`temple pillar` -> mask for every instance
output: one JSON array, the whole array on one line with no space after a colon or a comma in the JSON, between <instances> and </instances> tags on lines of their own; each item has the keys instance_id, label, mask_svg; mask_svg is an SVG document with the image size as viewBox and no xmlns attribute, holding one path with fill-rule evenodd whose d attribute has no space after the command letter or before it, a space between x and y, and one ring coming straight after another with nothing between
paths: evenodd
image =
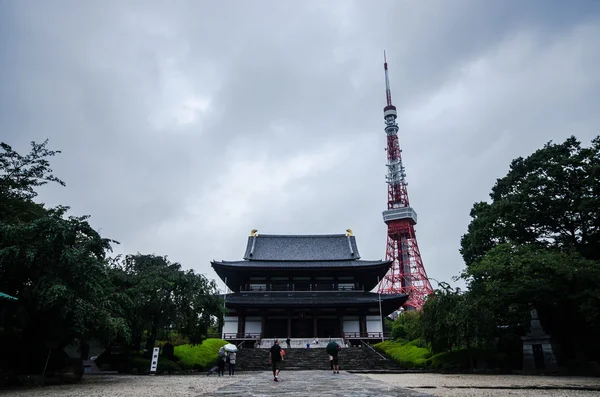
<instances>
[{"instance_id":1,"label":"temple pillar","mask_svg":"<svg viewBox=\"0 0 600 397\"><path fill-rule=\"evenodd\" d=\"M291 313L288 313L287 326L287 333L286 338L290 337L292 334L292 318Z\"/></svg>"},{"instance_id":2,"label":"temple pillar","mask_svg":"<svg viewBox=\"0 0 600 397\"><path fill-rule=\"evenodd\" d=\"M359 326L360 334L361 336L365 336L367 332L366 321L366 315L361 313L359 316Z\"/></svg>"},{"instance_id":3,"label":"temple pillar","mask_svg":"<svg viewBox=\"0 0 600 397\"><path fill-rule=\"evenodd\" d=\"M238 322L237 337L243 337L245 325L245 315L240 314L238 318Z\"/></svg>"},{"instance_id":4,"label":"temple pillar","mask_svg":"<svg viewBox=\"0 0 600 397\"><path fill-rule=\"evenodd\" d=\"M316 312L313 312L313 334L315 338L318 334L317 320L317 316Z\"/></svg>"}]
</instances>

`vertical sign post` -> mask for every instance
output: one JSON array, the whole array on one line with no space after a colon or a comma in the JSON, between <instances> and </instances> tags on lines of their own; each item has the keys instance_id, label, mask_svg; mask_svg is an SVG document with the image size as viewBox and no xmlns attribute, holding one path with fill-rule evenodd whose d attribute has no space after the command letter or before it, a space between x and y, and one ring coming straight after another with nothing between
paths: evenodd
<instances>
[{"instance_id":1,"label":"vertical sign post","mask_svg":"<svg viewBox=\"0 0 600 397\"><path fill-rule=\"evenodd\" d=\"M379 307L381 323L381 337L382 343L384 340L384 321L382 309L381 304L381 294L380 289L378 289L378 293ZM378 276L378 285L380 281Z\"/></svg>"},{"instance_id":2,"label":"vertical sign post","mask_svg":"<svg viewBox=\"0 0 600 397\"><path fill-rule=\"evenodd\" d=\"M157 365L159 356L159 352L160 348L159 347L155 347L153 350L150 372L152 373L156 373L157 369Z\"/></svg>"}]
</instances>

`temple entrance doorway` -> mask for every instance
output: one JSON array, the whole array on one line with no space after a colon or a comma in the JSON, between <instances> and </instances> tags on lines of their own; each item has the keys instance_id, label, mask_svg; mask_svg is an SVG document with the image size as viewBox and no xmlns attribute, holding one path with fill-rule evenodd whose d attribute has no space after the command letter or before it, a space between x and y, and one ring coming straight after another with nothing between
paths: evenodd
<instances>
[{"instance_id":1,"label":"temple entrance doorway","mask_svg":"<svg viewBox=\"0 0 600 397\"><path fill-rule=\"evenodd\" d=\"M317 321L317 336L320 338L338 337L341 335L340 322L339 318L318 318Z\"/></svg>"},{"instance_id":2,"label":"temple entrance doorway","mask_svg":"<svg viewBox=\"0 0 600 397\"><path fill-rule=\"evenodd\" d=\"M269 338L278 338L283 339L287 338L288 328L288 322L287 318L267 317L265 320L265 324L264 337Z\"/></svg>"},{"instance_id":3,"label":"temple entrance doorway","mask_svg":"<svg viewBox=\"0 0 600 397\"><path fill-rule=\"evenodd\" d=\"M297 338L309 338L314 337L313 332L314 321L313 318L292 318L292 337Z\"/></svg>"}]
</instances>

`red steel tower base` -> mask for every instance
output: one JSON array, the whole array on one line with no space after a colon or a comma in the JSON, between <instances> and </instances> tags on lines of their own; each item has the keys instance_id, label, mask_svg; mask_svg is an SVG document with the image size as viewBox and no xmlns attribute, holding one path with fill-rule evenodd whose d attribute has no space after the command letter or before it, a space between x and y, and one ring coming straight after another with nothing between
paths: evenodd
<instances>
[{"instance_id":1,"label":"red steel tower base","mask_svg":"<svg viewBox=\"0 0 600 397\"><path fill-rule=\"evenodd\" d=\"M391 268L379 285L379 293L394 294L400 293L409 294L409 299L403 307L407 310L421 310L427 296L433 292L432 288L423 265L415 233L414 226L417 222L417 215L410 205L408 196L405 170L402 163L401 152L398 140L398 126L396 122L397 114L396 107L392 105L387 63L384 52L384 65L386 84L386 93L387 105L384 109L385 129L387 137L387 161L388 173L386 177L388 185L388 197L387 210L383 212L383 218L388 227L386 251L386 260L394 262Z\"/></svg>"}]
</instances>

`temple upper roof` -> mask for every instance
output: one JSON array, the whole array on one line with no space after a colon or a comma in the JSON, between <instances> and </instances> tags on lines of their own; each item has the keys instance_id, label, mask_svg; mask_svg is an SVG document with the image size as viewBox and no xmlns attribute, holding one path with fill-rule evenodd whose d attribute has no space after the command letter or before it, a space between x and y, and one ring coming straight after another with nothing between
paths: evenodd
<instances>
[{"instance_id":1,"label":"temple upper roof","mask_svg":"<svg viewBox=\"0 0 600 397\"><path fill-rule=\"evenodd\" d=\"M360 260L356 240L349 228L345 234L309 235L258 235L254 229L248 239L246 250L243 260L235 261L211 261L211 265L217 274L227 285L231 290L238 291L247 284L258 278L279 278L275 283L283 283L283 278L298 277L334 277L341 276L346 279L342 283L358 283L357 288L369 290L375 287L392 265L391 261L373 260L375 261Z\"/></svg>"},{"instance_id":2,"label":"temple upper roof","mask_svg":"<svg viewBox=\"0 0 600 397\"><path fill-rule=\"evenodd\" d=\"M341 234L319 235L261 235L249 236L244 259L252 261L347 261L360 259L355 237L350 235Z\"/></svg>"}]
</instances>

